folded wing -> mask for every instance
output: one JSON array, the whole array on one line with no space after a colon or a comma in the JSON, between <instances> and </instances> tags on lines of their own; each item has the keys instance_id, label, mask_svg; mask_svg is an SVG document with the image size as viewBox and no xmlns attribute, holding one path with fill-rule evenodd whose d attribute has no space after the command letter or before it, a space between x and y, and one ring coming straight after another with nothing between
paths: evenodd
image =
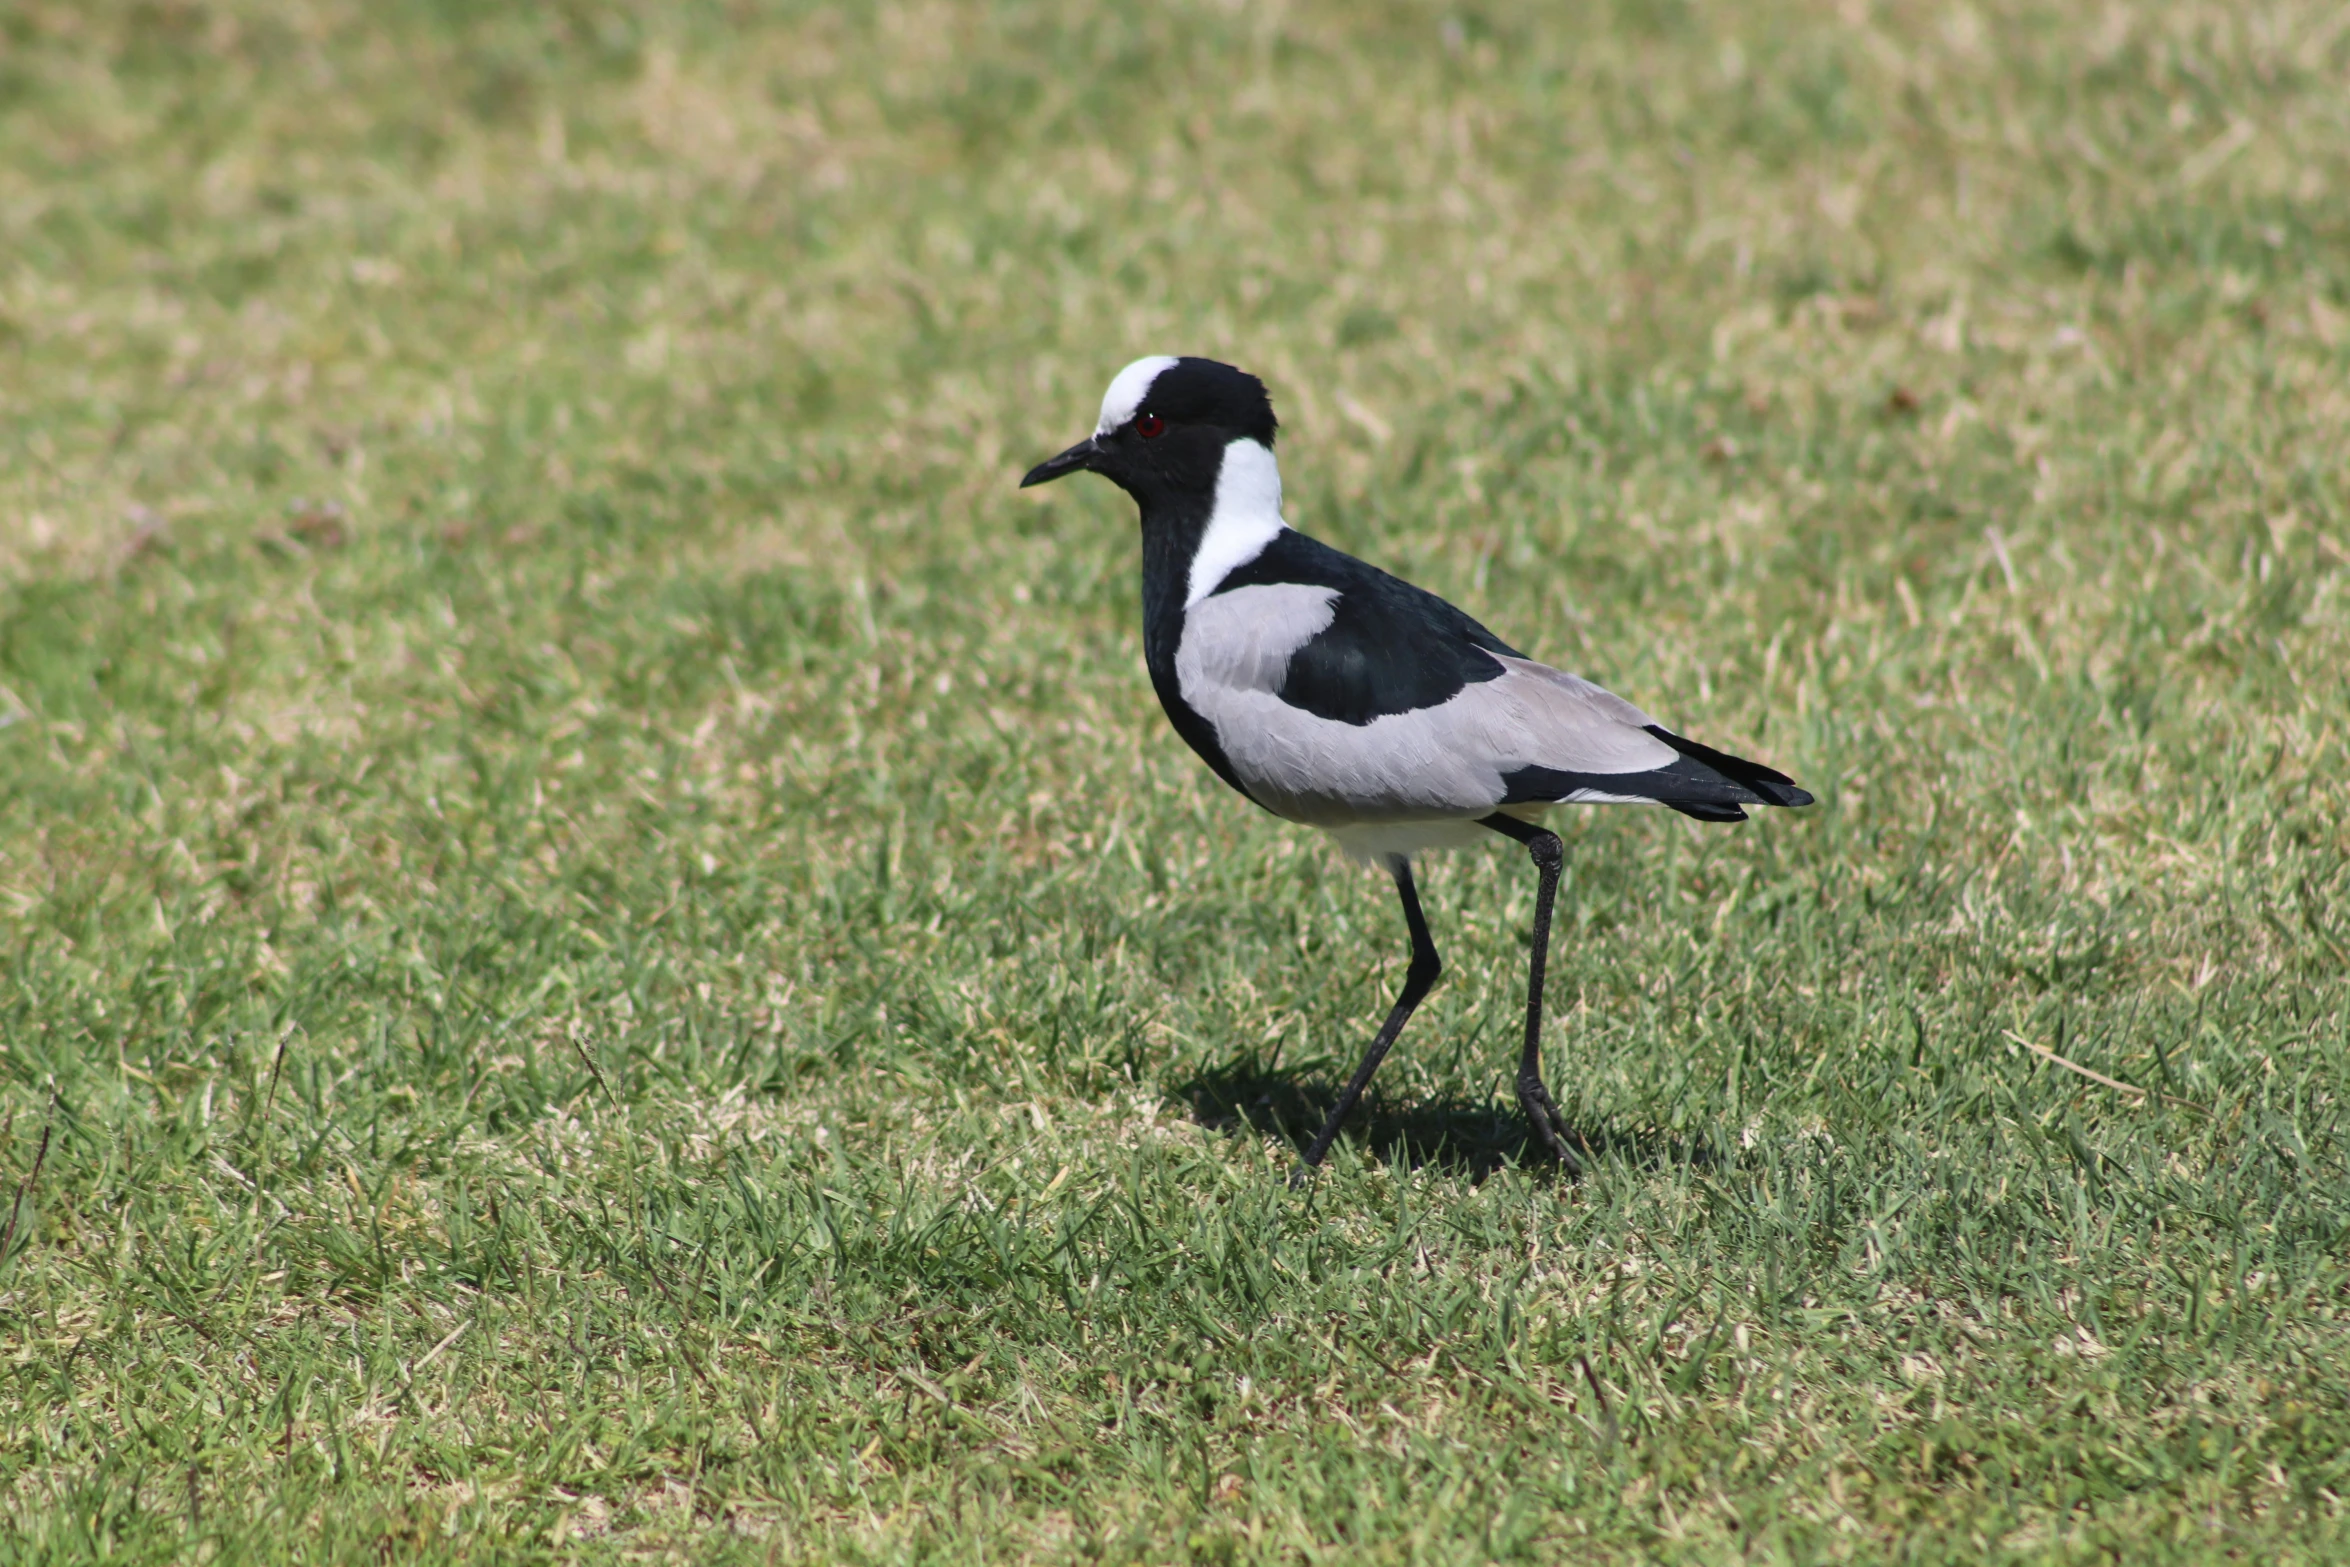
<instances>
[{"instance_id":1,"label":"folded wing","mask_svg":"<svg viewBox=\"0 0 2350 1567\"><path fill-rule=\"evenodd\" d=\"M1278 552L1235 571L1216 592L1188 608L1175 662L1182 700L1212 729L1227 764L1248 795L1280 815L1316 825L1480 817L1507 806L1591 802L1660 803L1702 820L1742 821L1747 805L1807 805L1812 798L1781 773L1673 734L1640 709L1587 680L1523 658L1449 603L1298 535L1285 535Z\"/></svg>"}]
</instances>

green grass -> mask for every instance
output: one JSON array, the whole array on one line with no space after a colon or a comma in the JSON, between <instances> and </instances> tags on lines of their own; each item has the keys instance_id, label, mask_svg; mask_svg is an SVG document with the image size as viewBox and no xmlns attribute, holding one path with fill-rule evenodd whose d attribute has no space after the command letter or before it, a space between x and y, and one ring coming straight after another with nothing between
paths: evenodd
<instances>
[{"instance_id":1,"label":"green grass","mask_svg":"<svg viewBox=\"0 0 2350 1567\"><path fill-rule=\"evenodd\" d=\"M18 0L0 11L0 1192L0 1560L1553 1561L2326 1561L2350 1555L2350 792L2350 30L2338 5L1372 4L895 7ZM1806 782L1820 806L1729 830L1638 811L1571 813L1547 1044L1560 1103L1601 1156L1581 1181L1526 1167L1508 1086L1533 876L1508 846L1434 863L1422 881L1449 971L1311 1195L1283 1187L1293 1124L1352 1062L1403 969L1386 885L1222 790L1163 725L1140 668L1131 509L1104 484L1015 492L1020 469L1080 434L1111 371L1154 350L1216 353L1271 380L1294 521L1458 599L1512 640ZM2147 1091L2118 1092L2044 1062L2023 1040Z\"/></svg>"}]
</instances>

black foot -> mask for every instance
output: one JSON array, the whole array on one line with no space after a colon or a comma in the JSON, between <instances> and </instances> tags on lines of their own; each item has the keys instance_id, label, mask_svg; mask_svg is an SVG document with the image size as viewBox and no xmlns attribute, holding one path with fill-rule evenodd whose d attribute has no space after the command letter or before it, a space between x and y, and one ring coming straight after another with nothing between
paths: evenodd
<instances>
[{"instance_id":1,"label":"black foot","mask_svg":"<svg viewBox=\"0 0 2350 1567\"><path fill-rule=\"evenodd\" d=\"M1533 1138L1571 1175L1581 1175L1585 1166L1566 1143L1563 1119L1539 1077L1530 1075L1521 1079L1518 1086L1520 1103L1526 1115Z\"/></svg>"},{"instance_id":2,"label":"black foot","mask_svg":"<svg viewBox=\"0 0 2350 1567\"><path fill-rule=\"evenodd\" d=\"M1301 1160L1291 1173L1288 1179L1289 1188L1294 1191L1304 1190L1311 1185L1317 1173L1316 1167Z\"/></svg>"}]
</instances>

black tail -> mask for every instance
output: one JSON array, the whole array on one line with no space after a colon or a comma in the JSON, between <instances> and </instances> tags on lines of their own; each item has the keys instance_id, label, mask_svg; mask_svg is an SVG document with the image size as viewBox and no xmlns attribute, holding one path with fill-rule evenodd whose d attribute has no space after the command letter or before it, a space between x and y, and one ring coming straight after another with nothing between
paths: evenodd
<instances>
[{"instance_id":1,"label":"black tail","mask_svg":"<svg viewBox=\"0 0 2350 1567\"><path fill-rule=\"evenodd\" d=\"M1814 797L1786 775L1754 761L1725 753L1651 724L1646 730L1686 758L1716 772L1753 799L1742 803L1759 803L1796 809L1814 803ZM1712 802L1685 803L1668 799L1664 802L1698 819L1726 821L1745 820L1745 813L1734 805Z\"/></svg>"},{"instance_id":2,"label":"black tail","mask_svg":"<svg viewBox=\"0 0 2350 1567\"><path fill-rule=\"evenodd\" d=\"M1565 800L1579 793L1653 800L1696 819L1717 822L1744 821L1746 805L1797 807L1813 804L1813 797L1786 776L1760 764L1724 753L1651 725L1646 729L1680 754L1669 766L1644 772L1588 774L1530 765L1504 774L1504 805Z\"/></svg>"}]
</instances>

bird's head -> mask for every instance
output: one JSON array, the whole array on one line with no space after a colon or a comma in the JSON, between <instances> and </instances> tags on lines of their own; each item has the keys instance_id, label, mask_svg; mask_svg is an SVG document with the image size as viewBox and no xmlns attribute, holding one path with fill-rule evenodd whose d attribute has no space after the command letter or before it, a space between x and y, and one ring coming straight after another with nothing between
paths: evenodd
<instances>
[{"instance_id":1,"label":"bird's head","mask_svg":"<svg viewBox=\"0 0 2350 1567\"><path fill-rule=\"evenodd\" d=\"M1269 453L1278 425L1262 381L1232 366L1198 357L1151 356L1134 361L1118 373L1104 394L1096 430L1090 438L1037 465L1023 477L1022 488L1044 483L1079 470L1101 473L1140 500L1189 491L1212 495L1229 445L1251 441Z\"/></svg>"}]
</instances>

